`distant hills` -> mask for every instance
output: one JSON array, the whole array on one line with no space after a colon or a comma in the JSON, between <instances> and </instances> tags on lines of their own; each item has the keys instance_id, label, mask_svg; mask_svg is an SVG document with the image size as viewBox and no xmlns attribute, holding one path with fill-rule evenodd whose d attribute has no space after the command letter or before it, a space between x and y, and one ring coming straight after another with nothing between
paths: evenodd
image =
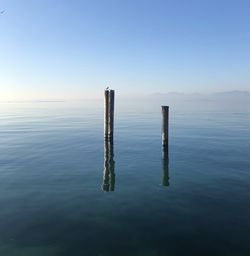
<instances>
[{"instance_id":1,"label":"distant hills","mask_svg":"<svg viewBox=\"0 0 250 256\"><path fill-rule=\"evenodd\" d=\"M250 92L246 91L241 91L233 90L235 91L219 92L211 94L212 97L238 97L249 98L250 96Z\"/></svg>"},{"instance_id":2,"label":"distant hills","mask_svg":"<svg viewBox=\"0 0 250 256\"><path fill-rule=\"evenodd\" d=\"M185 93L172 92L166 93L155 93L150 95L149 97L155 100L176 100L191 101L195 100L202 101L216 101L220 100L227 101L236 101L234 102L243 101L249 101L250 103L250 92L248 91L241 91L235 90L233 91L229 91L212 93L208 94L196 93L189 93L191 94Z\"/></svg>"}]
</instances>

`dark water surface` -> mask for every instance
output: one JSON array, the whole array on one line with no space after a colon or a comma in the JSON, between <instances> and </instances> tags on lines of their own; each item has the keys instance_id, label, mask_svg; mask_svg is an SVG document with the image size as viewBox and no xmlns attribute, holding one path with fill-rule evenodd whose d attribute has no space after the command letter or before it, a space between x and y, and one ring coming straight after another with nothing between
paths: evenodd
<instances>
[{"instance_id":1,"label":"dark water surface","mask_svg":"<svg viewBox=\"0 0 250 256\"><path fill-rule=\"evenodd\" d=\"M161 126L160 105L149 102L132 106L124 103L116 104L115 117L115 139L113 144L103 142L103 106L101 101L80 103L1 103L0 120L0 256L49 256L53 255L68 256L97 256L140 255L147 256L220 255L250 256L250 108L231 106L221 106L214 104L170 104L170 136L169 161L162 159L160 130Z\"/></svg>"}]
</instances>

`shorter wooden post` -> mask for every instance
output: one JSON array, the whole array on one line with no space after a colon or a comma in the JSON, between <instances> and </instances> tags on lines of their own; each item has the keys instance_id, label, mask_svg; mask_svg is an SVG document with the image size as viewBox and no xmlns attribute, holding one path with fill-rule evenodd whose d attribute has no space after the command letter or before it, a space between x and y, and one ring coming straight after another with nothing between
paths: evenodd
<instances>
[{"instance_id":1,"label":"shorter wooden post","mask_svg":"<svg viewBox=\"0 0 250 256\"><path fill-rule=\"evenodd\" d=\"M162 106L162 146L164 151L168 152L168 141L169 125L169 106Z\"/></svg>"}]
</instances>

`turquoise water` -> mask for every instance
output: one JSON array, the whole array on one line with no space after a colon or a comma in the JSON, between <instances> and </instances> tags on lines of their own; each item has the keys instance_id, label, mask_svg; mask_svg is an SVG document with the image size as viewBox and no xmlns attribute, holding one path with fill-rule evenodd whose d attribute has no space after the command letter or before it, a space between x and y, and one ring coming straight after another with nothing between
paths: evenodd
<instances>
[{"instance_id":1,"label":"turquoise water","mask_svg":"<svg viewBox=\"0 0 250 256\"><path fill-rule=\"evenodd\" d=\"M161 121L160 104L153 102L144 102L136 104L116 101L115 114L115 136L114 143L103 143L103 101L71 102L45 103L1 103L0 118L0 255L7 256L45 256L58 255L62 256L75 255L93 256L134 255L152 256L201 255L250 255L250 108L245 106L221 105L213 103L170 103L170 133L169 160L163 158L161 150Z\"/></svg>"}]
</instances>

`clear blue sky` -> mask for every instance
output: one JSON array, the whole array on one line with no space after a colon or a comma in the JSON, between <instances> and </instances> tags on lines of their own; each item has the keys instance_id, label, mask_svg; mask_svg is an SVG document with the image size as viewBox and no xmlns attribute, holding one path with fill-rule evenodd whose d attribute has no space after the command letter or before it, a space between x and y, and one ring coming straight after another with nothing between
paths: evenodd
<instances>
[{"instance_id":1,"label":"clear blue sky","mask_svg":"<svg viewBox=\"0 0 250 256\"><path fill-rule=\"evenodd\" d=\"M1 0L0 9L5 11L0 17L0 99L43 98L80 98L101 96L104 86L109 85L125 95L132 93L139 94L174 91L181 92L206 92L232 90L249 90L250 86L250 0L97 0Z\"/></svg>"}]
</instances>

